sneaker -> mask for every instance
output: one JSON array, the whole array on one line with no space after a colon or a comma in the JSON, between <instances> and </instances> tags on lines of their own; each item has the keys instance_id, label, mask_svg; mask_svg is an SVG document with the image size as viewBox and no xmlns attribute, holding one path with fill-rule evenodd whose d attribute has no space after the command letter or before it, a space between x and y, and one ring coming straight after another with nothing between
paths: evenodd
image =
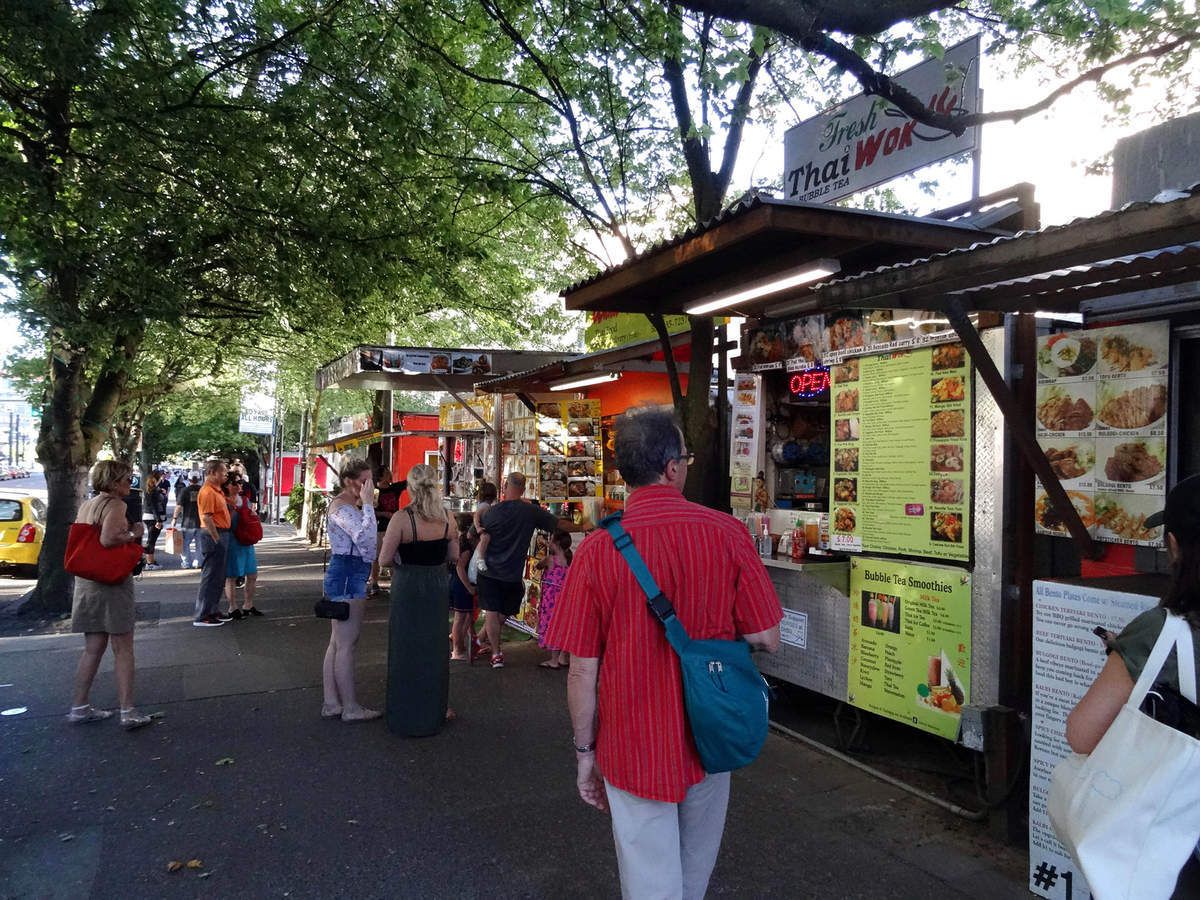
<instances>
[{"instance_id":1,"label":"sneaker","mask_svg":"<svg viewBox=\"0 0 1200 900\"><path fill-rule=\"evenodd\" d=\"M144 570L151 571L158 570L162 568L161 564L153 563L149 563L145 565Z\"/></svg>"},{"instance_id":2,"label":"sneaker","mask_svg":"<svg viewBox=\"0 0 1200 900\"><path fill-rule=\"evenodd\" d=\"M81 724L102 721L109 718L113 715L112 711L97 709L89 705L82 707L73 707L66 716L67 721L72 724Z\"/></svg>"},{"instance_id":3,"label":"sneaker","mask_svg":"<svg viewBox=\"0 0 1200 900\"><path fill-rule=\"evenodd\" d=\"M235 609L230 612L229 618L234 621L240 620L247 616L239 609Z\"/></svg>"},{"instance_id":4,"label":"sneaker","mask_svg":"<svg viewBox=\"0 0 1200 900\"><path fill-rule=\"evenodd\" d=\"M504 659L503 654L494 654L491 658L491 668L496 669L504 667Z\"/></svg>"},{"instance_id":5,"label":"sneaker","mask_svg":"<svg viewBox=\"0 0 1200 900\"><path fill-rule=\"evenodd\" d=\"M226 624L227 619L223 619L214 615L209 615L197 620L193 621L193 626L200 627L211 627L220 626Z\"/></svg>"},{"instance_id":6,"label":"sneaker","mask_svg":"<svg viewBox=\"0 0 1200 900\"><path fill-rule=\"evenodd\" d=\"M235 580L235 588L241 588L245 586L246 580L245 576L237 576Z\"/></svg>"},{"instance_id":7,"label":"sneaker","mask_svg":"<svg viewBox=\"0 0 1200 900\"><path fill-rule=\"evenodd\" d=\"M202 565L199 561L193 561L191 568L195 569L199 569L203 566Z\"/></svg>"},{"instance_id":8,"label":"sneaker","mask_svg":"<svg viewBox=\"0 0 1200 900\"><path fill-rule=\"evenodd\" d=\"M218 613L216 617L223 622L225 622L233 620L236 617L231 613Z\"/></svg>"},{"instance_id":9,"label":"sneaker","mask_svg":"<svg viewBox=\"0 0 1200 900\"><path fill-rule=\"evenodd\" d=\"M250 607L242 610L243 614L246 618L255 617L260 617L265 614L255 606Z\"/></svg>"}]
</instances>

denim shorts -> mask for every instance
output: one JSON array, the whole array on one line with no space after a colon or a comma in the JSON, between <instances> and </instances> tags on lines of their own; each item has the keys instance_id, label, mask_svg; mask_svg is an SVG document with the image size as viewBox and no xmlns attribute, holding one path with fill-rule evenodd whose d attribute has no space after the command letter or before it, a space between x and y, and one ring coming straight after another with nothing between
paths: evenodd
<instances>
[{"instance_id":1,"label":"denim shorts","mask_svg":"<svg viewBox=\"0 0 1200 900\"><path fill-rule=\"evenodd\" d=\"M365 599L367 595L366 587L371 568L371 562L354 555L335 554L331 556L324 578L323 587L324 593L329 599L339 601Z\"/></svg>"}]
</instances>

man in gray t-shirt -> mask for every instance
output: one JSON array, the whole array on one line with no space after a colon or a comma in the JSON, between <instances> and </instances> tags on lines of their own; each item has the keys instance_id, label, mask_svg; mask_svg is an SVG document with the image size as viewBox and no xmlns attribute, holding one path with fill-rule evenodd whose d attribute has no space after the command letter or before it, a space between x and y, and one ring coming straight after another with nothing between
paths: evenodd
<instances>
[{"instance_id":1,"label":"man in gray t-shirt","mask_svg":"<svg viewBox=\"0 0 1200 900\"><path fill-rule=\"evenodd\" d=\"M512 472L504 480L501 502L494 504L484 512L480 520L481 530L489 536L482 567L477 579L479 605L485 612L485 628L493 653L491 664L494 669L504 666L503 654L499 652L501 628L507 618L517 613L524 595L524 570L531 539L535 530L551 532L558 528L576 532L579 527L524 499L525 476L518 472Z\"/></svg>"}]
</instances>

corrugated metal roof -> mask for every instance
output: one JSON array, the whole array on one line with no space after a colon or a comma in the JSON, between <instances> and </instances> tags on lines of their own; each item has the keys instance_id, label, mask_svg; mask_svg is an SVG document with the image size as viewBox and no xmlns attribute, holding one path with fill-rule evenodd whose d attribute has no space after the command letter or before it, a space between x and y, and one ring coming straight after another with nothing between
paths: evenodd
<instances>
[{"instance_id":1,"label":"corrugated metal roof","mask_svg":"<svg viewBox=\"0 0 1200 900\"><path fill-rule=\"evenodd\" d=\"M654 244L621 262L586 277L560 291L560 297L569 294L632 266L641 261L703 235L711 230L741 217L760 207L805 208L827 212L832 215L847 215L892 220L900 222L922 222L955 230L988 233L986 229L973 224L969 219L948 220L834 206L823 204L795 202L758 194L750 198L737 201L717 215L678 234Z\"/></svg>"},{"instance_id":2,"label":"corrugated metal roof","mask_svg":"<svg viewBox=\"0 0 1200 900\"><path fill-rule=\"evenodd\" d=\"M1119 217L1132 211L1145 209L1155 206L1182 202L1200 194L1200 182L1182 190L1170 193L1180 195L1164 200L1137 201L1129 203L1116 210L1108 210L1090 217L1079 217L1062 224L999 236L963 247L954 248L909 261L867 270L851 275L833 279L814 286L813 292L819 296L822 288L863 281L881 274L917 268L935 261L970 253L984 247L1019 241L1030 237L1067 231L1085 224L1095 223ZM1131 261L1138 258L1152 258L1155 254L1179 250L1188 244L1145 253L1099 261L1082 267L1074 267L1076 270ZM1053 272L1005 282L1010 284L1020 281L1052 276L1069 270L1057 270ZM1003 284L999 282L987 287Z\"/></svg>"}]
</instances>

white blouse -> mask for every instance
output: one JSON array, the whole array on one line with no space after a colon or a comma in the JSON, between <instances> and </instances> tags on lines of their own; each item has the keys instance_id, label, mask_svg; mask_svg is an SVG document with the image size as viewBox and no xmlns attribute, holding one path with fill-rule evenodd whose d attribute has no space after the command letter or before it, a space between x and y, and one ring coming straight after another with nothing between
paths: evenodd
<instances>
[{"instance_id":1,"label":"white blouse","mask_svg":"<svg viewBox=\"0 0 1200 900\"><path fill-rule=\"evenodd\" d=\"M354 555L368 561L375 561L378 537L376 519L372 505L366 503L359 509L350 504L342 503L328 516L327 530L332 554L338 555Z\"/></svg>"}]
</instances>

